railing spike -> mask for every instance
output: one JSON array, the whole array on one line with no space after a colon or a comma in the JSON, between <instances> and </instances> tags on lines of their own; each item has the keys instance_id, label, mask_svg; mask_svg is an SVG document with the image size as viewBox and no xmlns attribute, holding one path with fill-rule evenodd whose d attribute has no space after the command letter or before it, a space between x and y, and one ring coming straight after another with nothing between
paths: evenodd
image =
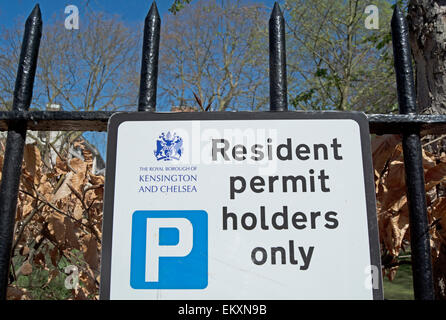
<instances>
[{"instance_id":1,"label":"railing spike","mask_svg":"<svg viewBox=\"0 0 446 320\"><path fill-rule=\"evenodd\" d=\"M287 90L286 55L285 32L285 21L281 9L276 1L269 20L269 55L270 53L269 62L270 68L269 72L270 76L270 111L285 111L288 109L287 104Z\"/></svg>"},{"instance_id":2,"label":"railing spike","mask_svg":"<svg viewBox=\"0 0 446 320\"><path fill-rule=\"evenodd\" d=\"M156 111L156 106L157 83L158 71L159 43L160 39L160 29L161 21L157 7L155 2L153 2L145 20L143 45L142 56L141 73L140 90L139 94L138 111Z\"/></svg>"},{"instance_id":3,"label":"railing spike","mask_svg":"<svg viewBox=\"0 0 446 320\"><path fill-rule=\"evenodd\" d=\"M395 69L397 81L398 100L401 114L417 113L416 102L416 97L414 85L414 77L413 73L411 51L409 41L409 32L406 20L402 12L398 6L395 6L391 22L392 40L393 44Z\"/></svg>"},{"instance_id":4,"label":"railing spike","mask_svg":"<svg viewBox=\"0 0 446 320\"><path fill-rule=\"evenodd\" d=\"M23 38L21 53L16 78L13 105L13 110L22 111L27 110L31 104L32 94L37 64L38 53L42 31L42 19L39 5L37 3L25 22L25 30Z\"/></svg>"},{"instance_id":5,"label":"railing spike","mask_svg":"<svg viewBox=\"0 0 446 320\"><path fill-rule=\"evenodd\" d=\"M279 17L283 18L283 16L282 12L280 8L280 5L276 2L275 1L271 15L271 19L273 17Z\"/></svg>"},{"instance_id":6,"label":"railing spike","mask_svg":"<svg viewBox=\"0 0 446 320\"><path fill-rule=\"evenodd\" d=\"M155 1L154 1L151 6L149 11L146 17L146 19L154 18L159 19L161 19L160 18L157 6Z\"/></svg>"}]
</instances>

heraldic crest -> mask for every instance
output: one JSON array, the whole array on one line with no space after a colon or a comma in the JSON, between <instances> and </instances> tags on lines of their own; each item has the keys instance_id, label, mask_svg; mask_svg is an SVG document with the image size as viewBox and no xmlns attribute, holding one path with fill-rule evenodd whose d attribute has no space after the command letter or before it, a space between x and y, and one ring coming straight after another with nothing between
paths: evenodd
<instances>
[{"instance_id":1,"label":"heraldic crest","mask_svg":"<svg viewBox=\"0 0 446 320\"><path fill-rule=\"evenodd\" d=\"M156 150L154 150L154 155L158 161L162 160L167 161L175 160L179 160L183 153L183 139L175 134L172 135L170 131L166 133L168 134L162 133L156 142Z\"/></svg>"}]
</instances>

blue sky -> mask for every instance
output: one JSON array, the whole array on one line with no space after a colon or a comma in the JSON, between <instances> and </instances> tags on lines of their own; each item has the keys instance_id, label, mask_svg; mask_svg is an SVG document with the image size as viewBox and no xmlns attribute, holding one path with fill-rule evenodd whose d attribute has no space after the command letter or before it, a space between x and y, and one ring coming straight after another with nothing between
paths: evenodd
<instances>
[{"instance_id":1,"label":"blue sky","mask_svg":"<svg viewBox=\"0 0 446 320\"><path fill-rule=\"evenodd\" d=\"M21 0L0 0L0 24L4 26L9 26L14 23L16 19L27 16L32 10L35 4L39 3L41 9L44 22L49 20L55 15L60 15L60 17L65 17L64 9L68 5L76 5L79 9L81 16L86 4L94 10L115 14L119 14L123 20L131 22L139 22L143 21L151 5L152 1L140 0L71 0ZM162 1L157 1L157 5L161 15L168 13L168 9L173 1L167 0Z\"/></svg>"},{"instance_id":2,"label":"blue sky","mask_svg":"<svg viewBox=\"0 0 446 320\"><path fill-rule=\"evenodd\" d=\"M64 10L67 5L76 5L79 9L81 17L87 2L91 9L106 12L112 14L119 14L123 20L129 22L139 23L143 21L152 3L152 0L61 0L0 0L0 26L12 26L17 20L22 21L32 10L35 4L39 3L42 12L43 22L48 21L57 14L61 17L66 17ZM169 14L168 9L175 0L158 0L156 3L161 16ZM275 0L257 0L272 8Z\"/></svg>"}]
</instances>

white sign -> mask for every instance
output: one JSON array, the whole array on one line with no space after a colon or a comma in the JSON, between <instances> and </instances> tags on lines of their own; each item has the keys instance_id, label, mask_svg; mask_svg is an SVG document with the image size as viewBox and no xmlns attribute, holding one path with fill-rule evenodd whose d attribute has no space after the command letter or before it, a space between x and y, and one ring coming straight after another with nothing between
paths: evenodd
<instances>
[{"instance_id":1,"label":"white sign","mask_svg":"<svg viewBox=\"0 0 446 320\"><path fill-rule=\"evenodd\" d=\"M105 196L101 290L101 299L215 299L219 300L330 299L382 299L379 250L370 147L367 120L362 113L286 113L203 113L173 114L133 113L115 115L110 119Z\"/></svg>"}]
</instances>

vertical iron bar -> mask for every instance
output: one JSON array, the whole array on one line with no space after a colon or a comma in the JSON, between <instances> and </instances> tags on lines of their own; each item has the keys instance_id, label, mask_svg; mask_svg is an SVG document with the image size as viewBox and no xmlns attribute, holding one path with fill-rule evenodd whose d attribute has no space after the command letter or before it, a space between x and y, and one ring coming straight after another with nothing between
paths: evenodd
<instances>
[{"instance_id":1,"label":"vertical iron bar","mask_svg":"<svg viewBox=\"0 0 446 320\"><path fill-rule=\"evenodd\" d=\"M143 44L142 55L141 75L139 96L138 111L156 111L156 100L157 88L158 66L159 48L160 34L160 24L161 22L157 7L154 1L147 15L145 20Z\"/></svg>"},{"instance_id":2,"label":"vertical iron bar","mask_svg":"<svg viewBox=\"0 0 446 320\"><path fill-rule=\"evenodd\" d=\"M17 201L24 147L26 136L27 125L26 121L14 121L9 124L8 131L0 191L0 300L5 300L9 277L9 272ZM28 111L32 98L34 80L36 71L38 54L42 32L42 22L40 9L38 3L27 19L25 24L25 28L15 86L13 101L13 111Z\"/></svg>"},{"instance_id":3,"label":"vertical iron bar","mask_svg":"<svg viewBox=\"0 0 446 320\"><path fill-rule=\"evenodd\" d=\"M270 68L269 72L270 76L270 111L287 111L288 107L287 98L287 83L286 60L285 26L285 21L281 9L276 1L269 21L269 64Z\"/></svg>"},{"instance_id":4,"label":"vertical iron bar","mask_svg":"<svg viewBox=\"0 0 446 320\"><path fill-rule=\"evenodd\" d=\"M413 130L407 131L403 133L403 149L409 216L413 274L414 294L416 300L434 300L434 295L432 265L428 223L424 173L423 168L422 149L420 139L420 129L414 126ZM399 110L401 114L415 114L417 110L411 54L407 24L404 16L398 6L394 10L391 24L395 69L397 81L397 90L398 94Z\"/></svg>"}]
</instances>

